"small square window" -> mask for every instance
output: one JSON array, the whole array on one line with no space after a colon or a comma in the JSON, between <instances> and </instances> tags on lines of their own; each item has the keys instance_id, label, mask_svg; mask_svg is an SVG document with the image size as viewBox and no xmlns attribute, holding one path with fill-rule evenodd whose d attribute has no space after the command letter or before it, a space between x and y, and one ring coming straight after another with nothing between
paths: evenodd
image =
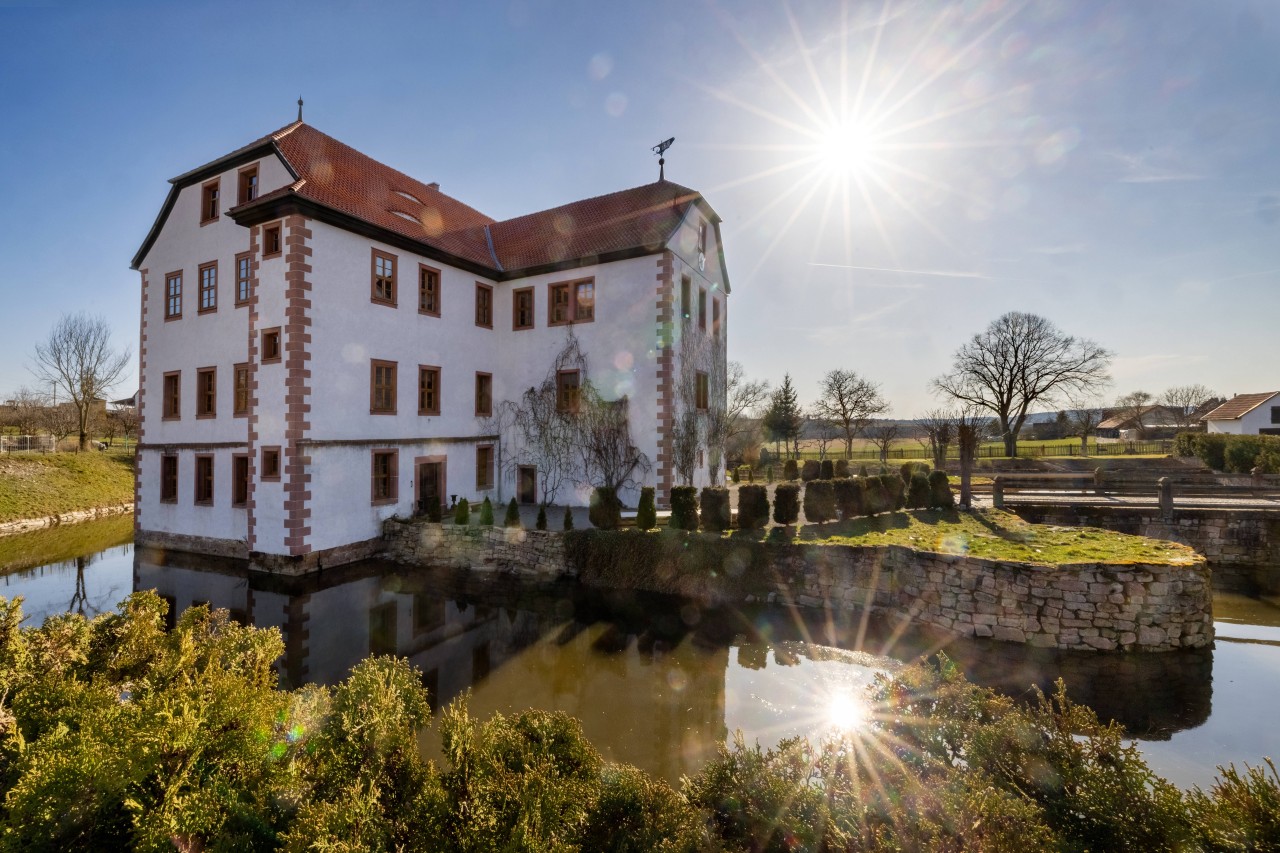
<instances>
[{"instance_id":1,"label":"small square window","mask_svg":"<svg viewBox=\"0 0 1280 853\"><path fill-rule=\"evenodd\" d=\"M261 454L261 461L262 465L261 476L262 481L278 481L281 477L281 450L279 446L262 447Z\"/></svg>"},{"instance_id":2,"label":"small square window","mask_svg":"<svg viewBox=\"0 0 1280 853\"><path fill-rule=\"evenodd\" d=\"M493 329L492 302L493 287L476 282L475 299L475 324L480 327Z\"/></svg>"},{"instance_id":3,"label":"small square window","mask_svg":"<svg viewBox=\"0 0 1280 853\"><path fill-rule=\"evenodd\" d=\"M250 460L248 454L234 454L232 458L233 469L232 474L232 506L237 507L247 506L248 501Z\"/></svg>"},{"instance_id":4,"label":"small square window","mask_svg":"<svg viewBox=\"0 0 1280 853\"><path fill-rule=\"evenodd\" d=\"M214 457L210 455L196 455L195 460L195 491L194 500L195 504L205 506L212 505L214 497Z\"/></svg>"},{"instance_id":5,"label":"small square window","mask_svg":"<svg viewBox=\"0 0 1280 853\"><path fill-rule=\"evenodd\" d=\"M246 252L235 255L236 282L235 301L236 307L248 304L252 295L251 290L252 258L251 253Z\"/></svg>"},{"instance_id":6,"label":"small square window","mask_svg":"<svg viewBox=\"0 0 1280 853\"><path fill-rule=\"evenodd\" d=\"M183 274L181 270L169 273L165 277L166 284L165 291L165 320L180 318L182 314L182 306Z\"/></svg>"},{"instance_id":7,"label":"small square window","mask_svg":"<svg viewBox=\"0 0 1280 853\"><path fill-rule=\"evenodd\" d=\"M513 290L513 330L533 329L535 324L534 313L534 289L530 287Z\"/></svg>"},{"instance_id":8,"label":"small square window","mask_svg":"<svg viewBox=\"0 0 1280 853\"><path fill-rule=\"evenodd\" d=\"M238 204L244 204L257 198L258 194L258 167L256 165L243 169L239 172L238 191Z\"/></svg>"},{"instance_id":9,"label":"small square window","mask_svg":"<svg viewBox=\"0 0 1280 853\"><path fill-rule=\"evenodd\" d=\"M438 416L440 412L440 368L433 366L419 366L419 393L418 414L424 416Z\"/></svg>"},{"instance_id":10,"label":"small square window","mask_svg":"<svg viewBox=\"0 0 1280 853\"><path fill-rule=\"evenodd\" d=\"M282 255L282 227L280 223L264 226L263 231L263 258L269 258L276 257Z\"/></svg>"},{"instance_id":11,"label":"small square window","mask_svg":"<svg viewBox=\"0 0 1280 853\"><path fill-rule=\"evenodd\" d=\"M494 485L494 450L492 445L478 445L476 449L476 490L485 490L492 489Z\"/></svg>"},{"instance_id":12,"label":"small square window","mask_svg":"<svg viewBox=\"0 0 1280 853\"><path fill-rule=\"evenodd\" d=\"M181 402L180 398L181 388L181 371L174 371L163 374L162 420L168 420L179 419L181 415Z\"/></svg>"},{"instance_id":13,"label":"small square window","mask_svg":"<svg viewBox=\"0 0 1280 853\"><path fill-rule=\"evenodd\" d=\"M487 417L492 415L492 377L491 373L477 372L475 387L475 413L477 417Z\"/></svg>"},{"instance_id":14,"label":"small square window","mask_svg":"<svg viewBox=\"0 0 1280 853\"><path fill-rule=\"evenodd\" d=\"M397 303L397 257L373 248L372 253L371 301L395 307Z\"/></svg>"},{"instance_id":15,"label":"small square window","mask_svg":"<svg viewBox=\"0 0 1280 853\"><path fill-rule=\"evenodd\" d=\"M202 314L217 311L217 261L199 265L198 271L199 291L199 302L198 313Z\"/></svg>"},{"instance_id":16,"label":"small square window","mask_svg":"<svg viewBox=\"0 0 1280 853\"><path fill-rule=\"evenodd\" d=\"M584 281L549 284L548 325L571 323L589 322L594 321L595 292L593 278Z\"/></svg>"},{"instance_id":17,"label":"small square window","mask_svg":"<svg viewBox=\"0 0 1280 853\"><path fill-rule=\"evenodd\" d=\"M373 450L371 460L371 502L376 505L394 503L398 498L398 450Z\"/></svg>"},{"instance_id":18,"label":"small square window","mask_svg":"<svg viewBox=\"0 0 1280 853\"><path fill-rule=\"evenodd\" d=\"M197 369L196 418L216 418L216 367Z\"/></svg>"},{"instance_id":19,"label":"small square window","mask_svg":"<svg viewBox=\"0 0 1280 853\"><path fill-rule=\"evenodd\" d=\"M575 413L579 411L580 395L580 374L578 370L562 370L557 373L557 411Z\"/></svg>"},{"instance_id":20,"label":"small square window","mask_svg":"<svg viewBox=\"0 0 1280 853\"><path fill-rule=\"evenodd\" d=\"M441 313L441 286L440 271L420 264L419 269L419 313L439 317Z\"/></svg>"},{"instance_id":21,"label":"small square window","mask_svg":"<svg viewBox=\"0 0 1280 853\"><path fill-rule=\"evenodd\" d=\"M176 503L178 494L178 457L174 455L165 455L161 457L160 501L166 503Z\"/></svg>"},{"instance_id":22,"label":"small square window","mask_svg":"<svg viewBox=\"0 0 1280 853\"><path fill-rule=\"evenodd\" d=\"M272 363L281 361L281 331L279 327L268 328L262 331L262 344L261 363Z\"/></svg>"},{"instance_id":23,"label":"small square window","mask_svg":"<svg viewBox=\"0 0 1280 853\"><path fill-rule=\"evenodd\" d=\"M396 373L397 363L392 361L371 360L370 414L396 414Z\"/></svg>"},{"instance_id":24,"label":"small square window","mask_svg":"<svg viewBox=\"0 0 1280 853\"><path fill-rule=\"evenodd\" d=\"M201 226L219 218L220 211L219 202L219 178L202 185L201 195Z\"/></svg>"},{"instance_id":25,"label":"small square window","mask_svg":"<svg viewBox=\"0 0 1280 853\"><path fill-rule=\"evenodd\" d=\"M233 366L234 376L233 399L233 416L238 417L247 416L249 405L249 363L240 363Z\"/></svg>"}]
</instances>

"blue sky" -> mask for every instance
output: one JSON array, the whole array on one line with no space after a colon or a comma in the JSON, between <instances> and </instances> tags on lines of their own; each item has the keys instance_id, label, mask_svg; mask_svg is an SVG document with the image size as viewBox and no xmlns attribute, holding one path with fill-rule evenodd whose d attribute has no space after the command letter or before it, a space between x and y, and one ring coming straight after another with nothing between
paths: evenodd
<instances>
[{"instance_id":1,"label":"blue sky","mask_svg":"<svg viewBox=\"0 0 1280 853\"><path fill-rule=\"evenodd\" d=\"M309 124L500 219L647 182L658 172L649 146L674 135L667 177L703 191L721 215L731 281L729 352L751 375L777 381L790 370L805 402L829 368L852 368L881 383L896 415L910 417L936 405L927 388L962 342L1006 310L1032 311L1116 351L1111 396L1198 381L1226 394L1280 389L1275 348L1280 295L1280 5L1272 2L1037 2L551 3L517 0L436 6L416 3L0 3L0 396L27 383L31 349L64 311L83 309L106 316L121 343L136 348L138 278L127 266L164 199L168 179L289 122L302 93Z\"/></svg>"}]
</instances>

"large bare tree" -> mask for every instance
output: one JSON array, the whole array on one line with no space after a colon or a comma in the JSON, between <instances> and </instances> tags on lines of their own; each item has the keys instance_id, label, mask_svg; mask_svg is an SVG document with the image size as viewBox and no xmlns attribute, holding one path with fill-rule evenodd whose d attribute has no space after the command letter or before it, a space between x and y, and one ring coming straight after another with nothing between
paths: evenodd
<instances>
[{"instance_id":1,"label":"large bare tree","mask_svg":"<svg viewBox=\"0 0 1280 853\"><path fill-rule=\"evenodd\" d=\"M956 351L951 371L933 380L934 389L960 403L991 412L998 422L1007 456L1016 456L1018 437L1033 404L1048 404L1059 397L1078 394L1108 383L1112 353L1095 342L1065 334L1047 319L1033 314L1010 312L1001 316Z\"/></svg>"},{"instance_id":2,"label":"large bare tree","mask_svg":"<svg viewBox=\"0 0 1280 853\"><path fill-rule=\"evenodd\" d=\"M44 342L36 345L34 375L39 379L65 392L78 416L77 430L80 450L88 449L90 423L95 405L106 399L107 393L120 379L132 359L129 349L118 350L111 344L111 333L105 319L79 312L63 315Z\"/></svg>"},{"instance_id":3,"label":"large bare tree","mask_svg":"<svg viewBox=\"0 0 1280 853\"><path fill-rule=\"evenodd\" d=\"M1169 388L1159 397L1159 402L1168 409L1175 419L1179 428L1183 430L1194 428L1197 424L1195 420L1198 412L1205 403L1216 398L1216 394L1206 386L1199 384L1188 384Z\"/></svg>"},{"instance_id":4,"label":"large bare tree","mask_svg":"<svg viewBox=\"0 0 1280 853\"><path fill-rule=\"evenodd\" d=\"M868 436L878 449L880 461L886 464L893 443L902 435L902 428L897 422L884 422L868 427L867 432Z\"/></svg>"},{"instance_id":5,"label":"large bare tree","mask_svg":"<svg viewBox=\"0 0 1280 853\"><path fill-rule=\"evenodd\" d=\"M834 423L840 430L845 444L846 456L851 457L853 440L861 434L875 417L886 412L889 406L879 393L879 385L863 377L854 371L845 369L835 369L828 372L821 380L818 399L812 404L813 415Z\"/></svg>"}]
</instances>

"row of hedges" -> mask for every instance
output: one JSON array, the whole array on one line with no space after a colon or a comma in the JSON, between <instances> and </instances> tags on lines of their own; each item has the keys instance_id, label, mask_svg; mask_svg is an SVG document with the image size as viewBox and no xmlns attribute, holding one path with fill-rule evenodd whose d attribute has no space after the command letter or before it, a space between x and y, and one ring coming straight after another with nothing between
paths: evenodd
<instances>
[{"instance_id":1,"label":"row of hedges","mask_svg":"<svg viewBox=\"0 0 1280 853\"><path fill-rule=\"evenodd\" d=\"M1185 432L1178 435L1174 445L1174 453L1179 456L1199 458L1212 469L1219 471L1248 474L1257 466L1264 473L1280 473L1280 436L1258 435L1239 435L1216 433Z\"/></svg>"},{"instance_id":2,"label":"row of hedges","mask_svg":"<svg viewBox=\"0 0 1280 853\"><path fill-rule=\"evenodd\" d=\"M816 480L828 480L841 479L855 476L866 477L871 476L866 465L860 465L857 472L853 472L847 459L835 460L805 460L802 464L794 460L785 460L782 469L782 479L789 482L797 479L807 483ZM930 467L927 463L916 461L907 461L900 466L899 471L904 482L909 482L912 475L916 473L930 474ZM756 474L754 469L749 466L741 466L730 471L730 477L734 483L754 483ZM774 481L774 466L769 464L764 471L764 480L770 484ZM881 465L879 472L882 475L890 473L890 468Z\"/></svg>"}]
</instances>

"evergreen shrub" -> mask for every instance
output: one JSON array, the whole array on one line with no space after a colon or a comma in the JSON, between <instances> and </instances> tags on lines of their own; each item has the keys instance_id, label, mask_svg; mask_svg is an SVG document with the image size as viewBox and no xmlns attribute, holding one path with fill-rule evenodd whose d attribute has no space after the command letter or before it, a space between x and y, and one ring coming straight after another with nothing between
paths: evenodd
<instances>
[{"instance_id":1,"label":"evergreen shrub","mask_svg":"<svg viewBox=\"0 0 1280 853\"><path fill-rule=\"evenodd\" d=\"M774 481L774 470L773 465L769 465L767 469L767 478L766 482L771 485Z\"/></svg>"},{"instance_id":2,"label":"evergreen shrub","mask_svg":"<svg viewBox=\"0 0 1280 853\"><path fill-rule=\"evenodd\" d=\"M426 509L426 514L429 522L438 523L442 522L443 514L443 509L440 500L427 502Z\"/></svg>"},{"instance_id":3,"label":"evergreen shrub","mask_svg":"<svg viewBox=\"0 0 1280 853\"><path fill-rule=\"evenodd\" d=\"M846 478L850 476L850 468L848 460L843 459L835 460L834 467L834 472L835 478Z\"/></svg>"},{"instance_id":4,"label":"evergreen shrub","mask_svg":"<svg viewBox=\"0 0 1280 853\"><path fill-rule=\"evenodd\" d=\"M941 509L948 509L955 506L955 500L948 476L945 471L935 470L929 475L930 497L929 507Z\"/></svg>"},{"instance_id":5,"label":"evergreen shrub","mask_svg":"<svg viewBox=\"0 0 1280 853\"><path fill-rule=\"evenodd\" d=\"M544 503L539 505L539 511L536 520L535 526L537 530L545 531L548 527L546 508L546 504Z\"/></svg>"},{"instance_id":6,"label":"evergreen shrub","mask_svg":"<svg viewBox=\"0 0 1280 853\"><path fill-rule=\"evenodd\" d=\"M799 472L796 460L789 459L784 461L783 476L784 481L793 482L799 478Z\"/></svg>"},{"instance_id":7,"label":"evergreen shrub","mask_svg":"<svg viewBox=\"0 0 1280 853\"><path fill-rule=\"evenodd\" d=\"M734 484L739 484L741 476L741 471L740 467L733 467L730 473L731 479Z\"/></svg>"},{"instance_id":8,"label":"evergreen shrub","mask_svg":"<svg viewBox=\"0 0 1280 853\"><path fill-rule=\"evenodd\" d=\"M928 476L918 471L912 473L905 500L905 506L910 509L926 509L930 503L930 484Z\"/></svg>"},{"instance_id":9,"label":"evergreen shrub","mask_svg":"<svg viewBox=\"0 0 1280 853\"><path fill-rule=\"evenodd\" d=\"M607 487L598 487L593 490L588 509L590 523L595 527L601 529L615 529L620 526L622 505L614 489Z\"/></svg>"},{"instance_id":10,"label":"evergreen shrub","mask_svg":"<svg viewBox=\"0 0 1280 853\"><path fill-rule=\"evenodd\" d=\"M864 464L859 465L858 472L858 476L865 479L869 476L868 467Z\"/></svg>"},{"instance_id":11,"label":"evergreen shrub","mask_svg":"<svg viewBox=\"0 0 1280 853\"><path fill-rule=\"evenodd\" d=\"M862 478L845 477L836 479L833 483L833 489L836 506L841 518L847 520L865 514L864 483Z\"/></svg>"},{"instance_id":12,"label":"evergreen shrub","mask_svg":"<svg viewBox=\"0 0 1280 853\"><path fill-rule=\"evenodd\" d=\"M521 523L519 508L516 499L513 497L508 503L504 520L504 526L510 528L518 528L522 526Z\"/></svg>"},{"instance_id":13,"label":"evergreen shrub","mask_svg":"<svg viewBox=\"0 0 1280 853\"><path fill-rule=\"evenodd\" d=\"M738 495L738 506L737 527L742 530L759 530L767 525L769 518L769 506L767 490L767 486L756 484L747 484L740 487Z\"/></svg>"},{"instance_id":14,"label":"evergreen shrub","mask_svg":"<svg viewBox=\"0 0 1280 853\"><path fill-rule=\"evenodd\" d=\"M697 489L692 486L673 486L670 491L671 514L668 526L676 529L688 531L696 531L698 527L697 498Z\"/></svg>"},{"instance_id":15,"label":"evergreen shrub","mask_svg":"<svg viewBox=\"0 0 1280 853\"><path fill-rule=\"evenodd\" d=\"M648 530L657 527L655 499L655 487L642 487L636 517L636 527L641 530Z\"/></svg>"},{"instance_id":16,"label":"evergreen shrub","mask_svg":"<svg viewBox=\"0 0 1280 853\"><path fill-rule=\"evenodd\" d=\"M860 478L865 488L865 494L864 513L869 516L888 511L892 508L892 500L881 477L877 476L870 476L865 478Z\"/></svg>"},{"instance_id":17,"label":"evergreen shrub","mask_svg":"<svg viewBox=\"0 0 1280 853\"><path fill-rule=\"evenodd\" d=\"M464 497L458 503L455 508L454 523L460 525L465 525L469 523L470 519L470 510L468 500Z\"/></svg>"},{"instance_id":18,"label":"evergreen shrub","mask_svg":"<svg viewBox=\"0 0 1280 853\"><path fill-rule=\"evenodd\" d=\"M805 460L801 469L800 477L803 482L807 483L813 480L819 479L821 468L820 463L816 460Z\"/></svg>"},{"instance_id":19,"label":"evergreen shrub","mask_svg":"<svg viewBox=\"0 0 1280 853\"><path fill-rule=\"evenodd\" d=\"M776 523L784 525L790 525L797 522L799 514L799 496L800 486L795 483L781 483L775 488L773 518Z\"/></svg>"},{"instance_id":20,"label":"evergreen shrub","mask_svg":"<svg viewBox=\"0 0 1280 853\"><path fill-rule=\"evenodd\" d=\"M482 503L479 514L479 524L482 526L493 526L494 522L494 518L492 505L488 496L486 496Z\"/></svg>"},{"instance_id":21,"label":"evergreen shrub","mask_svg":"<svg viewBox=\"0 0 1280 853\"><path fill-rule=\"evenodd\" d=\"M885 474L881 476L890 499L889 510L901 510L905 505L905 497L906 485L899 475L894 474Z\"/></svg>"},{"instance_id":22,"label":"evergreen shrub","mask_svg":"<svg viewBox=\"0 0 1280 853\"><path fill-rule=\"evenodd\" d=\"M909 461L903 463L900 468L900 475L905 484L909 484L913 476L917 473L928 475L930 471L930 467L927 463L916 461Z\"/></svg>"},{"instance_id":23,"label":"evergreen shrub","mask_svg":"<svg viewBox=\"0 0 1280 853\"><path fill-rule=\"evenodd\" d=\"M704 530L720 532L729 529L731 525L730 497L728 488L708 486L702 489L700 497L700 504L701 526Z\"/></svg>"},{"instance_id":24,"label":"evergreen shrub","mask_svg":"<svg viewBox=\"0 0 1280 853\"><path fill-rule=\"evenodd\" d=\"M835 470L833 461L825 459L820 462L820 472L819 479L826 480L832 480L835 476Z\"/></svg>"},{"instance_id":25,"label":"evergreen shrub","mask_svg":"<svg viewBox=\"0 0 1280 853\"><path fill-rule=\"evenodd\" d=\"M562 522L562 529L566 531L574 530L574 522L572 512L570 507L566 504Z\"/></svg>"},{"instance_id":26,"label":"evergreen shrub","mask_svg":"<svg viewBox=\"0 0 1280 853\"><path fill-rule=\"evenodd\" d=\"M804 494L804 513L807 521L820 524L836 518L836 505L832 480L816 479L806 484Z\"/></svg>"}]
</instances>

